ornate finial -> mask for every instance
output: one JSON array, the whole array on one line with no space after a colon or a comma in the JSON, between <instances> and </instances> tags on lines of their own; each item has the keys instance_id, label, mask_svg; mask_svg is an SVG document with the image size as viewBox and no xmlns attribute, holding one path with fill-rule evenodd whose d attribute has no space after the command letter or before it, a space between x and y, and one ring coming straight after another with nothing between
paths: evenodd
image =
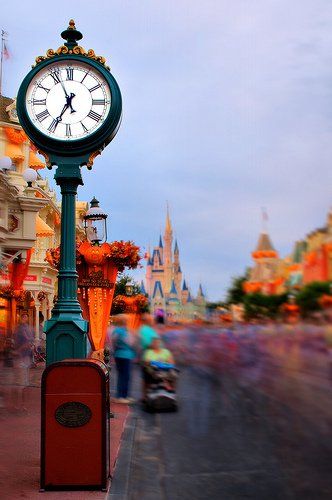
<instances>
[{"instance_id":1,"label":"ornate finial","mask_svg":"<svg viewBox=\"0 0 332 500\"><path fill-rule=\"evenodd\" d=\"M100 63L108 70L111 70L106 64L106 59L102 56L96 55L93 49L90 49L87 51L77 43L77 42L83 38L82 33L76 29L75 22L72 18L69 22L68 28L61 33L61 37L67 41L56 50L48 49L46 56L38 56L36 59L36 64L40 63L47 59L52 58L59 55L78 54L85 56L94 60ZM87 164L87 168L90 169L93 163L93 159L101 152L99 151L92 154Z\"/></svg>"},{"instance_id":2,"label":"ornate finial","mask_svg":"<svg viewBox=\"0 0 332 500\"><path fill-rule=\"evenodd\" d=\"M77 30L76 29L75 22L72 18L69 22L69 25L67 29L61 33L61 37L67 41L64 45L70 49L78 45L77 41L82 39L83 37L82 33Z\"/></svg>"},{"instance_id":3,"label":"ornate finial","mask_svg":"<svg viewBox=\"0 0 332 500\"><path fill-rule=\"evenodd\" d=\"M99 205L99 201L95 198L97 197L93 197L93 198L90 202L90 203L91 208L98 207Z\"/></svg>"}]
</instances>

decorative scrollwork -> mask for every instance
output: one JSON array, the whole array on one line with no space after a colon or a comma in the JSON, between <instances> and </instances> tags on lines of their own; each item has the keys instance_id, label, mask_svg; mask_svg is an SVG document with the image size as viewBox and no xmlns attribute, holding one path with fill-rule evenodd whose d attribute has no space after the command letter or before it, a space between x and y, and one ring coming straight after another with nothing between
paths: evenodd
<instances>
[{"instance_id":1,"label":"decorative scrollwork","mask_svg":"<svg viewBox=\"0 0 332 500\"><path fill-rule=\"evenodd\" d=\"M82 46L78 45L70 49L64 45L55 50L51 48L46 51L46 56L40 56L36 57L35 61L36 63L33 67L44 61L55 57L61 55L81 55L87 57L96 61L103 65L108 70L110 70L109 66L106 65L106 60L104 56L96 55L93 49L89 49L87 52Z\"/></svg>"},{"instance_id":2,"label":"decorative scrollwork","mask_svg":"<svg viewBox=\"0 0 332 500\"><path fill-rule=\"evenodd\" d=\"M101 154L101 152L102 151L98 150L94 152L89 156L89 159L87 163L87 167L90 171L94 162L94 160L97 156Z\"/></svg>"},{"instance_id":3,"label":"decorative scrollwork","mask_svg":"<svg viewBox=\"0 0 332 500\"><path fill-rule=\"evenodd\" d=\"M44 151L38 150L38 153L42 155L43 157L44 155L46 166L49 169L53 168L52 167L52 165L49 157Z\"/></svg>"}]
</instances>

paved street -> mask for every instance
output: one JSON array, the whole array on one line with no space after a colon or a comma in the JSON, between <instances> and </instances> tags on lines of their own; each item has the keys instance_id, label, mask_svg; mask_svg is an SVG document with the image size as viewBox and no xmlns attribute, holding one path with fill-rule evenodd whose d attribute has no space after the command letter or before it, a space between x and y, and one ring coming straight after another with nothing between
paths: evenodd
<instances>
[{"instance_id":1,"label":"paved street","mask_svg":"<svg viewBox=\"0 0 332 500\"><path fill-rule=\"evenodd\" d=\"M303 374L295 370L285 371L261 362L259 368L255 365L245 369L228 372L217 378L208 370L188 368L182 370L179 386L180 411L176 413L151 415L143 412L138 407L134 409L121 454L110 495L111 499L129 498L133 500L182 499L216 499L235 500L239 499L272 500L300 499L317 500L332 498L331 389L326 380ZM139 385L139 373L135 373L135 379L137 396Z\"/></svg>"}]
</instances>

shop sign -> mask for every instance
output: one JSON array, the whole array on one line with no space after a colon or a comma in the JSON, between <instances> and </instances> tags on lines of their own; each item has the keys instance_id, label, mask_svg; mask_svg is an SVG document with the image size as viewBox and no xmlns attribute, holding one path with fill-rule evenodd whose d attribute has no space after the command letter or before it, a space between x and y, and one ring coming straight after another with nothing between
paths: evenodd
<instances>
[{"instance_id":1,"label":"shop sign","mask_svg":"<svg viewBox=\"0 0 332 500\"><path fill-rule=\"evenodd\" d=\"M51 286L52 282L51 278L45 277L42 278L42 283L50 284Z\"/></svg>"},{"instance_id":2,"label":"shop sign","mask_svg":"<svg viewBox=\"0 0 332 500\"><path fill-rule=\"evenodd\" d=\"M37 275L28 275L26 276L24 281L27 281L32 282L37 281Z\"/></svg>"}]
</instances>

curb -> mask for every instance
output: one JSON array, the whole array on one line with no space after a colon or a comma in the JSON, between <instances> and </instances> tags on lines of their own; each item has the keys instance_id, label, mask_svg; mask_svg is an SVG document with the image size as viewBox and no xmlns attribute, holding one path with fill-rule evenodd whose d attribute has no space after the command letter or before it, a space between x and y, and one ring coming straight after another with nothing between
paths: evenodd
<instances>
[{"instance_id":1,"label":"curb","mask_svg":"<svg viewBox=\"0 0 332 500\"><path fill-rule=\"evenodd\" d=\"M128 416L122 436L120 450L113 475L109 491L106 497L107 500L128 500L129 488L129 484L132 461L137 423L137 418L132 412Z\"/></svg>"}]
</instances>

